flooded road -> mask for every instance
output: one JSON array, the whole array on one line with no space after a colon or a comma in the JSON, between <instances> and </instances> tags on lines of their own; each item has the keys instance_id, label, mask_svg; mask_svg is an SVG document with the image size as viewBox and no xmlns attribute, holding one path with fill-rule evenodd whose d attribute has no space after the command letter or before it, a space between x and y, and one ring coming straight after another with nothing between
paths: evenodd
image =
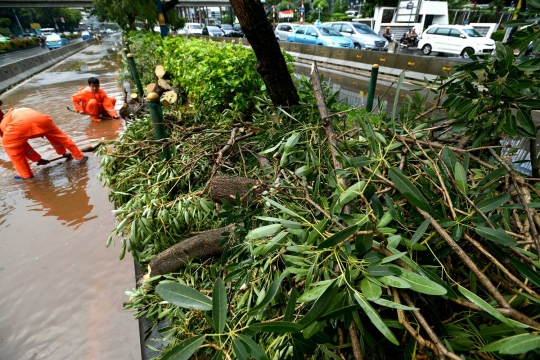
<instances>
[{"instance_id":1,"label":"flooded road","mask_svg":"<svg viewBox=\"0 0 540 360\"><path fill-rule=\"evenodd\" d=\"M119 247L105 248L105 242L115 224L107 194L97 179L99 168L99 159L89 152L89 162L82 164L63 160L39 167L31 165L36 178L24 181L13 180L14 169L5 152L0 146L0 360L69 359L123 360L141 359L138 323L129 312L122 309L126 297L123 291L135 288L133 259L129 256L119 262ZM104 39L102 45L92 45L2 96L4 113L12 106L29 107L50 115L55 123L81 147L89 144L92 139L113 139L123 130L123 120L92 122L88 117L69 112L67 107L73 108L70 97L87 84L87 79L92 76L99 77L102 87L109 95L117 97L116 109L123 104L123 94L117 87L115 75L119 58L120 35ZM30 145L47 160L57 156L48 142L42 138L30 140Z\"/></svg>"}]
</instances>

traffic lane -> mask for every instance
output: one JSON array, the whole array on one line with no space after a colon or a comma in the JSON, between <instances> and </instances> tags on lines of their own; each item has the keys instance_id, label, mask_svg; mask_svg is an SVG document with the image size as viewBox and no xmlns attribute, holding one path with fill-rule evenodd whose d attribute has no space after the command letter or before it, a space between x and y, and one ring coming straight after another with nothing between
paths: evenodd
<instances>
[{"instance_id":1,"label":"traffic lane","mask_svg":"<svg viewBox=\"0 0 540 360\"><path fill-rule=\"evenodd\" d=\"M15 51L6 53L0 54L0 66L18 62L19 61L37 55L51 51L53 51L46 48L42 48L38 46L32 48ZM83 41L81 38L76 38L78 39L69 40L69 44L74 44Z\"/></svg>"}]
</instances>

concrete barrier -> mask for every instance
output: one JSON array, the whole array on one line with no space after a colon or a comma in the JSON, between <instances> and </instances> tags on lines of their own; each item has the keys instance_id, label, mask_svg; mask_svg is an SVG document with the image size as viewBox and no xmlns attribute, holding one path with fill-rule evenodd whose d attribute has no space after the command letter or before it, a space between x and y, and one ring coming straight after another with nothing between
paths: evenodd
<instances>
[{"instance_id":1,"label":"concrete barrier","mask_svg":"<svg viewBox=\"0 0 540 360\"><path fill-rule=\"evenodd\" d=\"M13 86L27 79L43 70L56 64L60 61L77 52L84 48L96 43L97 39L90 39L88 40L68 45L59 49L52 50L35 56L6 65L0 66L0 93L4 92Z\"/></svg>"}]
</instances>

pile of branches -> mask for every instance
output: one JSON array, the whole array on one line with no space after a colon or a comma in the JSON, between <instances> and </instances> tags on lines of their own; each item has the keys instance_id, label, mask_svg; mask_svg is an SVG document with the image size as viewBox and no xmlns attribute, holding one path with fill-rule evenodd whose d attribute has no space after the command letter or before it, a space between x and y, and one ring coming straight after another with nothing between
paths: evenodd
<instances>
[{"instance_id":1,"label":"pile of branches","mask_svg":"<svg viewBox=\"0 0 540 360\"><path fill-rule=\"evenodd\" d=\"M442 105L442 92L435 95L434 104L427 109L428 97L415 96L404 101L399 112L370 114L359 108L347 109L321 82L315 65L310 79L303 79L298 86L303 105L285 111L273 109L266 97L257 98L251 123L235 123L227 128L212 128L212 122L228 123L212 119L201 125L201 113L187 107L166 113L170 136L168 144L152 142L151 122L144 116L132 123L115 146L101 149L104 183L109 186L119 222L114 232L122 238L122 256L128 250L146 269L146 279L132 292L126 305L135 315L153 320L163 338L162 359L187 358L194 354L230 359L305 359L443 358L492 359L521 354L520 358L533 359L540 355L539 290L539 217L535 210L540 204L540 193L535 183L513 171L507 150L491 140L469 146L468 128L459 129ZM158 153L168 145L174 154L170 161L161 161Z\"/></svg>"}]
</instances>

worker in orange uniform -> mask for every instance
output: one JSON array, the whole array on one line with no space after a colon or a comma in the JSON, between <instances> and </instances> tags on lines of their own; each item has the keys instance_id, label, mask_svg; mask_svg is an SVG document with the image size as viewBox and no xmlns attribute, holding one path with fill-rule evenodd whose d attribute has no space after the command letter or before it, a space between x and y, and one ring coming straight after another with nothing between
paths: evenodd
<instances>
[{"instance_id":1,"label":"worker in orange uniform","mask_svg":"<svg viewBox=\"0 0 540 360\"><path fill-rule=\"evenodd\" d=\"M47 165L50 161L44 159L28 144L28 140L39 137L45 137L51 144L57 153L68 159L73 155L74 159L82 163L86 162L89 158L83 154L72 140L54 124L51 118L47 115L29 108L11 108L4 116L0 124L0 135L2 138L2 145L13 164L18 175L14 176L17 180L32 178L33 174L28 163L27 159L37 163L37 165ZM66 152L66 147L71 153Z\"/></svg>"},{"instance_id":2,"label":"worker in orange uniform","mask_svg":"<svg viewBox=\"0 0 540 360\"><path fill-rule=\"evenodd\" d=\"M118 119L120 118L114 107L116 100L114 97L108 97L104 90L100 89L99 79L92 77L88 79L88 86L80 89L78 93L72 96L72 102L77 112L81 114L88 114L93 121L101 121L102 117Z\"/></svg>"}]
</instances>

